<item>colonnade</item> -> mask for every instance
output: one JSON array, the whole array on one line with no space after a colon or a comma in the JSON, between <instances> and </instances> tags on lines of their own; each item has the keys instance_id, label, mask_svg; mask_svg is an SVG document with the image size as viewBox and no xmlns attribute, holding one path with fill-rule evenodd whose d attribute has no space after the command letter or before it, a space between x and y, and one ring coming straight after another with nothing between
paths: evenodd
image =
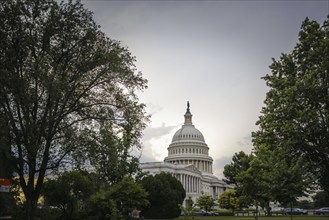
<instances>
[{"instance_id":1,"label":"colonnade","mask_svg":"<svg viewBox=\"0 0 329 220\"><path fill-rule=\"evenodd\" d=\"M187 193L200 193L201 187L201 181L200 177L193 176L185 174L174 174L177 179L181 182L184 188Z\"/></svg>"},{"instance_id":2,"label":"colonnade","mask_svg":"<svg viewBox=\"0 0 329 220\"><path fill-rule=\"evenodd\" d=\"M208 154L208 149L205 149L197 147L188 148L174 147L176 148L172 147L170 148L172 149L168 149L168 155L183 154L195 154L208 155L209 153Z\"/></svg>"},{"instance_id":3,"label":"colonnade","mask_svg":"<svg viewBox=\"0 0 329 220\"><path fill-rule=\"evenodd\" d=\"M198 169L203 172L207 172L211 173L213 172L212 167L212 163L211 161L197 160L185 159L187 160L181 159L177 159L179 160L173 160L167 161L174 164L184 164L189 165L187 164L192 164Z\"/></svg>"}]
</instances>

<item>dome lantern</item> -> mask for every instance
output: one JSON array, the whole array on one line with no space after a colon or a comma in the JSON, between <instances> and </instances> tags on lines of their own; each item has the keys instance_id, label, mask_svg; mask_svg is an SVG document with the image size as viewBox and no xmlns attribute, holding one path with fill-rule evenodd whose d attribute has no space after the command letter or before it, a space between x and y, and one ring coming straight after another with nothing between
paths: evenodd
<instances>
[{"instance_id":1,"label":"dome lantern","mask_svg":"<svg viewBox=\"0 0 329 220\"><path fill-rule=\"evenodd\" d=\"M192 125L192 114L190 112L190 105L188 101L187 104L187 110L184 116L185 118L185 119L184 125L188 125L186 124Z\"/></svg>"}]
</instances>

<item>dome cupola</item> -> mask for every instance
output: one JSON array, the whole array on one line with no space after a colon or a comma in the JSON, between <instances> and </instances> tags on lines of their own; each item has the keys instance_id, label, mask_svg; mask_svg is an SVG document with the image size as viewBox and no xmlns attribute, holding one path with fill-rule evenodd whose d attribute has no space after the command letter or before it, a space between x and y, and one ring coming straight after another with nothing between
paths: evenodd
<instances>
[{"instance_id":1,"label":"dome cupola","mask_svg":"<svg viewBox=\"0 0 329 220\"><path fill-rule=\"evenodd\" d=\"M174 135L172 139L172 143L177 141L181 141L192 140L205 142L205 140L203 134L197 129L195 127L192 123L192 115L190 111L190 105L188 101L187 104L187 110L184 116L185 120L183 125Z\"/></svg>"}]
</instances>

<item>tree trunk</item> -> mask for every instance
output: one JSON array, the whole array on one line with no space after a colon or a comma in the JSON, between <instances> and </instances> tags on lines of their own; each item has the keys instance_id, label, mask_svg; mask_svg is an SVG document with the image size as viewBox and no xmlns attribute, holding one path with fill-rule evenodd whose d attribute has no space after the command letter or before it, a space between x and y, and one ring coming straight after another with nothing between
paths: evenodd
<instances>
[{"instance_id":1,"label":"tree trunk","mask_svg":"<svg viewBox=\"0 0 329 220\"><path fill-rule=\"evenodd\" d=\"M258 220L258 203L256 201L256 212L255 219Z\"/></svg>"},{"instance_id":2,"label":"tree trunk","mask_svg":"<svg viewBox=\"0 0 329 220\"><path fill-rule=\"evenodd\" d=\"M29 197L31 198L25 198L27 199L25 203L25 207L23 208L25 208L26 218L28 220L33 220L35 216L35 212L37 207L37 199L34 198L34 196Z\"/></svg>"}]
</instances>

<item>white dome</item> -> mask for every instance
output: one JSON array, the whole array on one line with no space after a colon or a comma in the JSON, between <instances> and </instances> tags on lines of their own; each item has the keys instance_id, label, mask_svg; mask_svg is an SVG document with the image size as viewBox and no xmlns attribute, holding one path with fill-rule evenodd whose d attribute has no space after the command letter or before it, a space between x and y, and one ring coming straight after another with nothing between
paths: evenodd
<instances>
[{"instance_id":1,"label":"white dome","mask_svg":"<svg viewBox=\"0 0 329 220\"><path fill-rule=\"evenodd\" d=\"M196 129L192 123L192 115L190 112L189 105L189 101L187 105L187 110L184 116L185 119L184 124L181 129L177 130L173 137L172 142L184 140L189 140L187 141L195 140L205 142L204 136L202 134L198 129Z\"/></svg>"},{"instance_id":2,"label":"white dome","mask_svg":"<svg viewBox=\"0 0 329 220\"><path fill-rule=\"evenodd\" d=\"M172 139L172 142L184 140L196 140L200 141L205 142L203 134L197 129L192 125L183 125L182 128L175 132L175 133Z\"/></svg>"}]
</instances>

